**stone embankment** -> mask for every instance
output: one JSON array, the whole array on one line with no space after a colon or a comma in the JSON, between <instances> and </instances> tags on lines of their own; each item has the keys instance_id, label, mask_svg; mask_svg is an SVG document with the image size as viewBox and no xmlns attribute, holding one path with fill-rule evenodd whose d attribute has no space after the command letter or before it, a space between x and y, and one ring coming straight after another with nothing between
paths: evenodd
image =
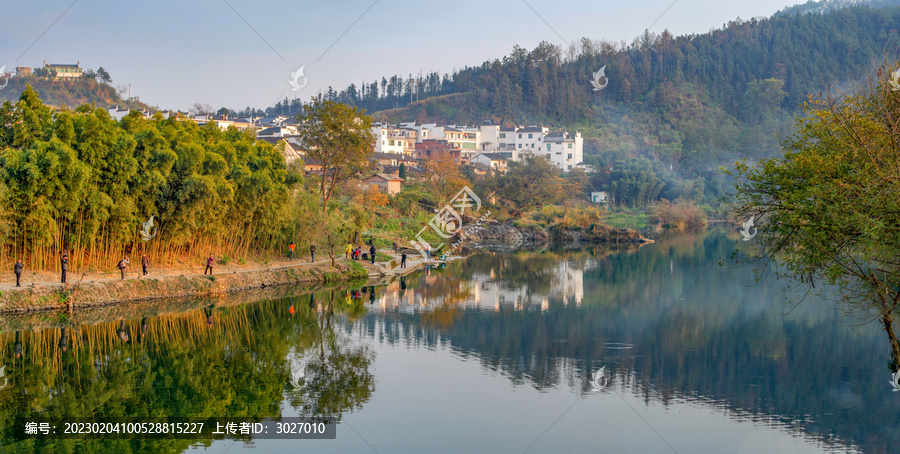
<instances>
[{"instance_id":1,"label":"stone embankment","mask_svg":"<svg viewBox=\"0 0 900 454\"><path fill-rule=\"evenodd\" d=\"M326 263L316 263L251 270L236 271L209 276L192 274L122 280L106 279L81 283L71 282L67 285L43 283L0 291L0 313L21 312L62 309L69 309L162 299L181 299L203 297L217 297L244 290L303 284L309 286L364 280L369 276L369 269L355 262L340 261L335 268Z\"/></svg>"},{"instance_id":2,"label":"stone embankment","mask_svg":"<svg viewBox=\"0 0 900 454\"><path fill-rule=\"evenodd\" d=\"M600 225L585 229L553 229L549 230L527 227L517 227L511 222L490 221L479 225L470 224L463 227L460 233L454 238L454 242L464 249L486 248L499 251L511 251L530 246L538 245L581 243L645 244L655 242L644 237L637 231L630 229L618 229Z\"/></svg>"}]
</instances>

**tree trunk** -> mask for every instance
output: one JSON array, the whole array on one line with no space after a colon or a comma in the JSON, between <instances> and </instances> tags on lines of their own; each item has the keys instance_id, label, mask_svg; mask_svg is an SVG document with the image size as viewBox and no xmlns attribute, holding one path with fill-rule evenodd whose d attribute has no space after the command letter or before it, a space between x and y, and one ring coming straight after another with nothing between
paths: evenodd
<instances>
[{"instance_id":1,"label":"tree trunk","mask_svg":"<svg viewBox=\"0 0 900 454\"><path fill-rule=\"evenodd\" d=\"M888 335L890 342L893 355L893 365L896 370L900 370L900 343L894 330L893 325L893 307L889 305L883 296L881 298L881 321L884 328Z\"/></svg>"}]
</instances>

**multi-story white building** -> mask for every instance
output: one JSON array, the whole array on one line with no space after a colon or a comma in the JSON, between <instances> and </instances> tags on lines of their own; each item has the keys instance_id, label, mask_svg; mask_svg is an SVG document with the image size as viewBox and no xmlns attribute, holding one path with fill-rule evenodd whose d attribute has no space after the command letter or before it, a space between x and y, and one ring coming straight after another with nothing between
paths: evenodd
<instances>
[{"instance_id":1,"label":"multi-story white building","mask_svg":"<svg viewBox=\"0 0 900 454\"><path fill-rule=\"evenodd\" d=\"M447 126L443 128L444 135L442 138L450 143L455 145L462 150L475 151L479 150L480 135L480 131L473 128L463 127L458 127L454 126Z\"/></svg>"},{"instance_id":2,"label":"multi-story white building","mask_svg":"<svg viewBox=\"0 0 900 454\"><path fill-rule=\"evenodd\" d=\"M527 126L529 127L518 128L515 132L515 142L517 151L521 152L531 152L536 153L535 149L539 149L542 142L543 136L549 133L549 128L534 126Z\"/></svg>"},{"instance_id":3,"label":"multi-story white building","mask_svg":"<svg viewBox=\"0 0 900 454\"><path fill-rule=\"evenodd\" d=\"M415 145L419 134L417 130L413 128L403 127L397 127L389 125L377 124L373 126L373 132L376 137L374 151L380 153L392 153L410 155L414 155L415 151Z\"/></svg>"},{"instance_id":4,"label":"multi-story white building","mask_svg":"<svg viewBox=\"0 0 900 454\"><path fill-rule=\"evenodd\" d=\"M525 127L505 128L498 125L486 124L477 126L455 125L439 125L435 123L418 124L413 121L396 126L377 124L374 128L376 137L375 152L414 154L415 143L428 139L444 139L458 148L464 158L470 158L480 153L486 152L499 154L509 161L518 161L525 155L544 156L562 171L567 172L583 164L583 139L581 133L564 131L551 133L547 127L533 125ZM467 163L469 159L463 159L462 163Z\"/></svg>"},{"instance_id":5,"label":"multi-story white building","mask_svg":"<svg viewBox=\"0 0 900 454\"><path fill-rule=\"evenodd\" d=\"M570 133L565 131L551 133L546 135L542 138L543 146L540 150L535 152L536 156L542 154L550 161L564 171L570 171L583 161L583 139L580 132Z\"/></svg>"}]
</instances>

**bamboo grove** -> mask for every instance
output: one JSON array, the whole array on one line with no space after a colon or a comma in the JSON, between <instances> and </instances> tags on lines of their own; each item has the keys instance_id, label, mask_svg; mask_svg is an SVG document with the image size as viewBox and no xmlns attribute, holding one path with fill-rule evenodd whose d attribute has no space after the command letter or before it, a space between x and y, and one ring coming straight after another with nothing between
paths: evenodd
<instances>
[{"instance_id":1,"label":"bamboo grove","mask_svg":"<svg viewBox=\"0 0 900 454\"><path fill-rule=\"evenodd\" d=\"M54 110L43 104L35 91L29 86L16 104L6 103L0 109L0 263L19 256L31 269L56 269L60 252L68 247L71 270L111 268L123 254L147 252L160 264L195 258L208 253L240 257L251 251L267 251L284 242L297 229L291 222L293 188L300 180L300 174L287 168L282 155L269 144L257 141L252 133L220 129L214 124L199 126L191 121L157 115L148 119L133 113L117 122L105 109L86 104L74 110ZM139 235L142 223L154 215L159 236L144 243Z\"/></svg>"}]
</instances>

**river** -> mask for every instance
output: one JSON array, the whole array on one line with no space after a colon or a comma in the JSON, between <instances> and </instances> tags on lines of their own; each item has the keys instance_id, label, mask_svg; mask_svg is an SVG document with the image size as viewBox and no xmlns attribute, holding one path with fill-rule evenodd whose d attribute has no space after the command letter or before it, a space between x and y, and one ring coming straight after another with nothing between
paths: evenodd
<instances>
[{"instance_id":1,"label":"river","mask_svg":"<svg viewBox=\"0 0 900 454\"><path fill-rule=\"evenodd\" d=\"M0 389L0 451L20 453L71 452L234 452L413 453L500 452L523 453L592 452L656 453L895 452L900 440L900 393L891 392L888 339L878 325L836 312L830 303L804 295L768 268L757 281L750 266L732 266L727 257L742 243L734 232L714 231L699 235L664 238L647 245L493 253L488 251L381 286L331 289L245 304L223 305L215 300L192 302L185 310L79 326L64 314L47 314L36 330L33 317L0 334L6 386ZM16 425L30 418L66 416L104 417L228 417L253 419L297 416L338 418L335 440L144 439L54 439L16 436Z\"/></svg>"}]
</instances>

